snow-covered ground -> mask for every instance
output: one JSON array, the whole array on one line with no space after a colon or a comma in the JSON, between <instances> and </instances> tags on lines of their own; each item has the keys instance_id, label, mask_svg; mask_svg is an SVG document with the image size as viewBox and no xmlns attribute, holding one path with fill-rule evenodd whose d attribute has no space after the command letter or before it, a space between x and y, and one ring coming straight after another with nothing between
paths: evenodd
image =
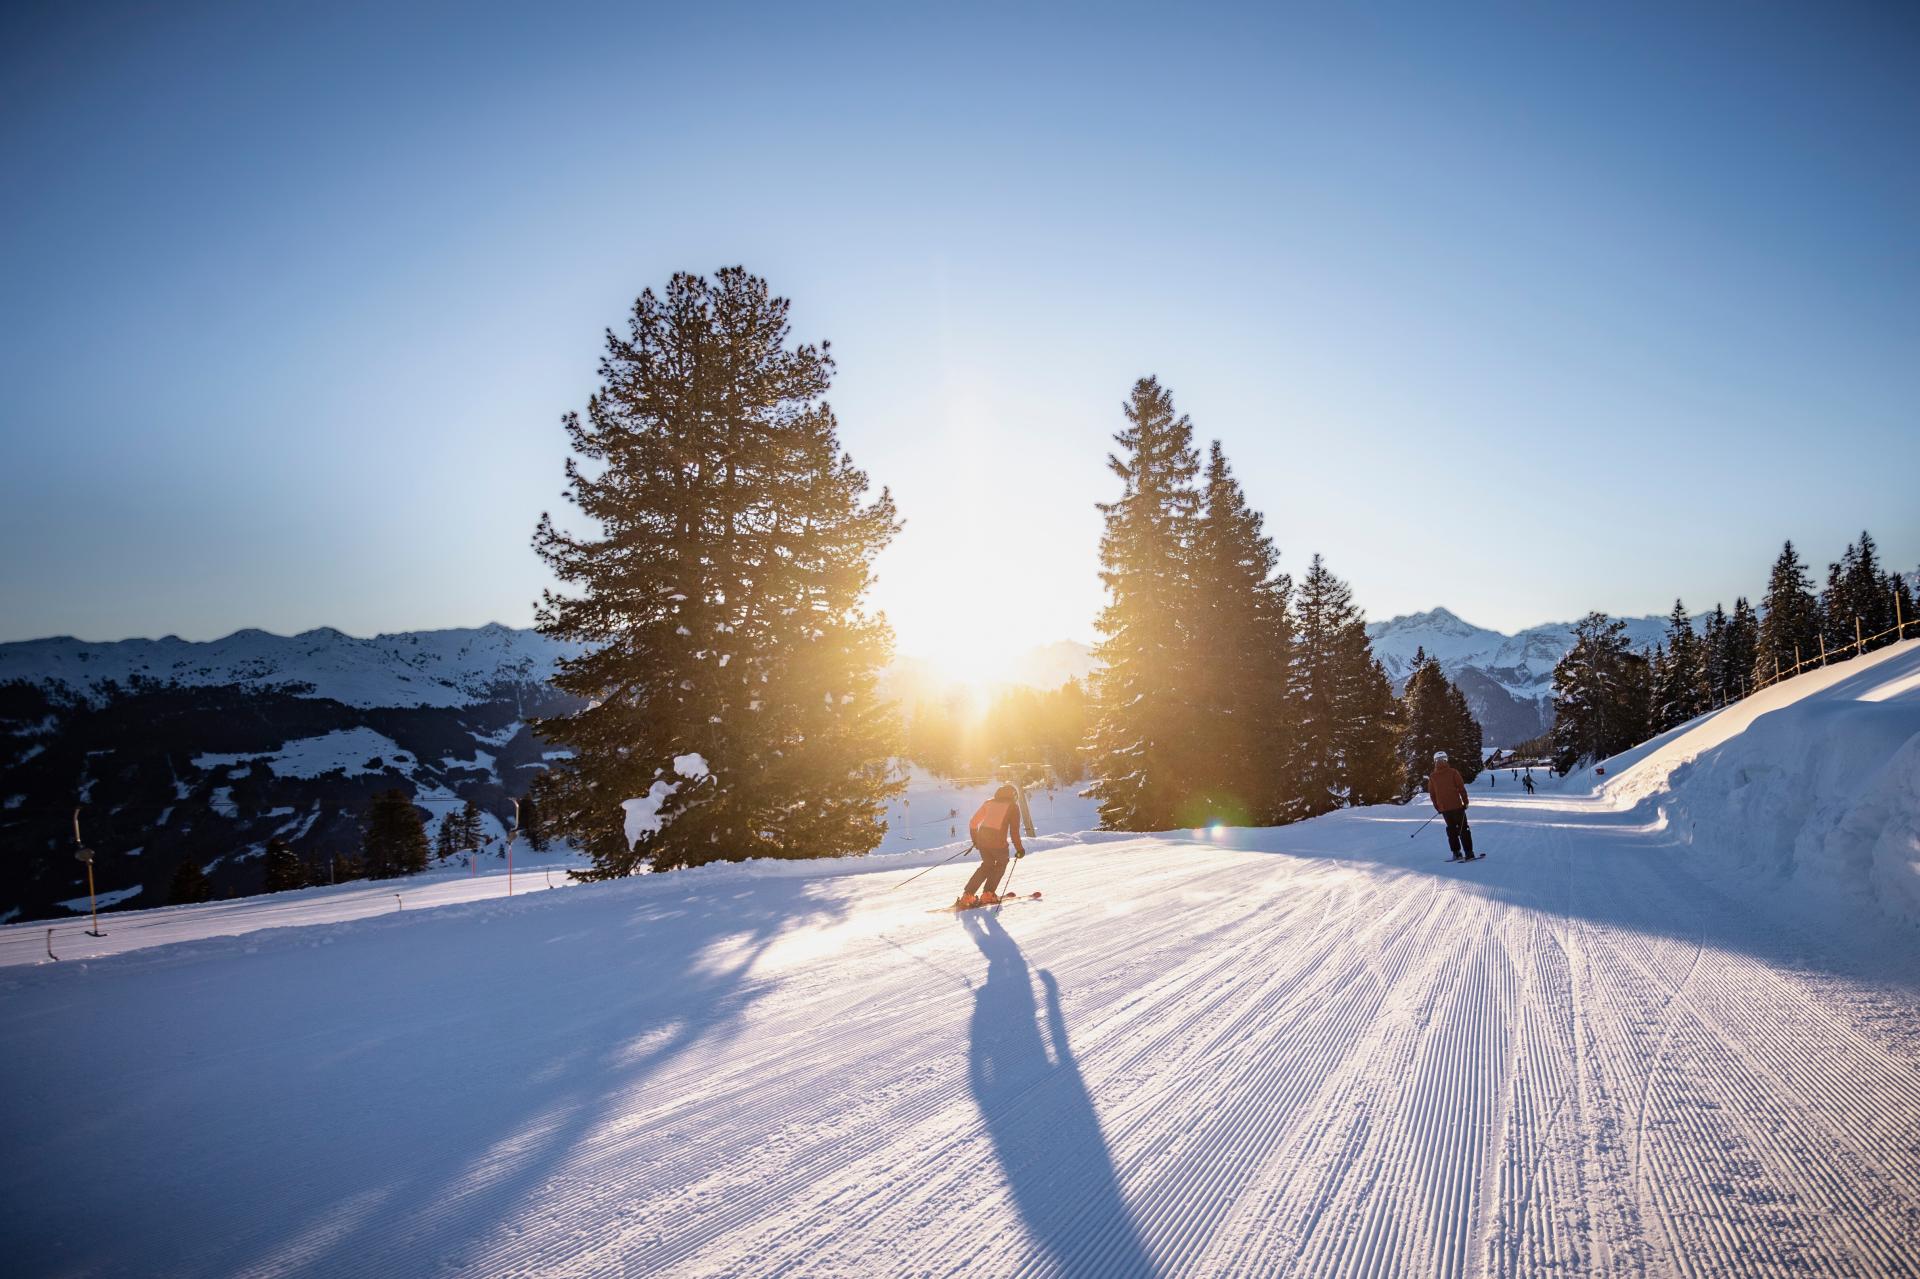
<instances>
[{"instance_id":1,"label":"snow-covered ground","mask_svg":"<svg viewBox=\"0 0 1920 1279\"><path fill-rule=\"evenodd\" d=\"M1916 874L1910 758L1920 706L1920 643L1791 682L1770 703L1734 708L1539 795L1475 788L1474 827L1488 860L1451 865L1420 807L1354 810L1279 830L1041 837L1013 885L1046 893L992 913L930 914L967 873L961 862L895 887L943 849L826 863L753 863L190 941L97 960L0 969L0 1110L8 1140L0 1210L9 1273L79 1275L1914 1275L1920 1260L1920 934L1899 903ZM1764 793L1787 796L1761 826L1775 842L1743 852L1711 833ZM226 906L177 914L218 933ZM1845 857L1846 831L1871 832L1871 855Z\"/></svg>"}]
</instances>

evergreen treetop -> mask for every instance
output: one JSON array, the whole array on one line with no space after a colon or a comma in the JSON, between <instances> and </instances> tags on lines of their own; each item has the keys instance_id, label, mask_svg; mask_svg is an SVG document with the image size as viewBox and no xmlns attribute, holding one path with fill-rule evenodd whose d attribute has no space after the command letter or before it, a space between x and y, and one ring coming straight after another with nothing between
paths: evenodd
<instances>
[{"instance_id":1,"label":"evergreen treetop","mask_svg":"<svg viewBox=\"0 0 1920 1279\"><path fill-rule=\"evenodd\" d=\"M1200 727L1191 705L1193 671L1191 558L1199 500L1192 485L1199 469L1189 419L1175 414L1171 393L1150 376L1138 380L1122 410L1128 424L1114 437L1120 451L1108 456L1108 467L1123 484L1120 498L1099 506L1105 522L1100 545L1100 577L1108 596L1095 624L1103 637L1095 650L1102 664L1094 678L1095 709L1089 744L1094 781L1087 792L1098 800L1102 826L1112 830L1170 829L1190 791L1188 775Z\"/></svg>"},{"instance_id":2,"label":"evergreen treetop","mask_svg":"<svg viewBox=\"0 0 1920 1279\"><path fill-rule=\"evenodd\" d=\"M1818 656L1822 613L1806 567L1790 539L1773 565L1758 624L1753 682L1757 685L1775 678L1777 674L1790 674L1797 662Z\"/></svg>"},{"instance_id":3,"label":"evergreen treetop","mask_svg":"<svg viewBox=\"0 0 1920 1279\"><path fill-rule=\"evenodd\" d=\"M428 855L428 844L420 814L407 791L396 787L375 793L365 819L361 859L369 878L386 878L409 874L425 869Z\"/></svg>"},{"instance_id":4,"label":"evergreen treetop","mask_svg":"<svg viewBox=\"0 0 1920 1279\"><path fill-rule=\"evenodd\" d=\"M876 685L892 645L885 621L862 612L875 557L900 527L888 492L869 498L869 480L840 446L834 412L824 398L834 366L827 345L789 345L788 301L771 295L764 281L735 266L708 278L677 273L661 297L648 290L635 302L624 336L608 332L598 389L583 415L566 416L568 495L595 531L570 533L543 515L535 547L569 593L546 591L536 617L544 634L585 644L587 652L561 662L554 683L587 707L536 725L545 739L571 749L543 796L544 823L591 855L594 878L753 856L834 856L867 851L882 837L884 803L903 786L891 773L898 728ZM623 832L622 802L651 795L659 801L654 828L631 845ZM706 766L693 777L680 770L696 755Z\"/></svg>"},{"instance_id":5,"label":"evergreen treetop","mask_svg":"<svg viewBox=\"0 0 1920 1279\"><path fill-rule=\"evenodd\" d=\"M1278 571L1278 553L1263 530L1263 516L1248 505L1218 440L1210 448L1193 541L1190 631L1204 650L1204 659L1195 663L1188 704L1205 734L1196 745L1208 763L1188 767L1198 779L1178 823L1193 826L1221 820L1238 825L1277 822L1288 807L1292 741L1290 689L1293 637L1290 610L1291 580Z\"/></svg>"}]
</instances>

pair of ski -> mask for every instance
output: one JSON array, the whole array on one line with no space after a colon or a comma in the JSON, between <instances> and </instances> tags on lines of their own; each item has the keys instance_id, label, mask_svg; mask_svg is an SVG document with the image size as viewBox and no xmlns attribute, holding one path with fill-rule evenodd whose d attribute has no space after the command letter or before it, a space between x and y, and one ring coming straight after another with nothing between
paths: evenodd
<instances>
[{"instance_id":1,"label":"pair of ski","mask_svg":"<svg viewBox=\"0 0 1920 1279\"><path fill-rule=\"evenodd\" d=\"M1466 862L1474 860L1484 860L1487 854L1475 854L1468 856L1454 856L1447 859L1450 862Z\"/></svg>"},{"instance_id":2,"label":"pair of ski","mask_svg":"<svg viewBox=\"0 0 1920 1279\"><path fill-rule=\"evenodd\" d=\"M1038 891L1028 894L1015 894L1002 897L995 903L981 903L976 905L963 907L951 905L931 909L928 913L959 914L974 910L989 909L1019 902L1028 902L1039 900L1042 894Z\"/></svg>"}]
</instances>

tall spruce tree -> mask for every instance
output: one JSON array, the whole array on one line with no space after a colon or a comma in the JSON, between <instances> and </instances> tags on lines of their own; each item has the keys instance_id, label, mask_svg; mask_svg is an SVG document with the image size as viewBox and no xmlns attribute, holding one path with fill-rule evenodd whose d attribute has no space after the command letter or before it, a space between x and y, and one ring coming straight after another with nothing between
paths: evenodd
<instances>
[{"instance_id":1,"label":"tall spruce tree","mask_svg":"<svg viewBox=\"0 0 1920 1279\"><path fill-rule=\"evenodd\" d=\"M458 847L477 857L487 839L483 811L475 800L468 799L458 814Z\"/></svg>"},{"instance_id":2,"label":"tall spruce tree","mask_svg":"<svg viewBox=\"0 0 1920 1279\"><path fill-rule=\"evenodd\" d=\"M1703 709L1710 709L1724 704L1728 699L1728 685L1726 659L1726 636L1729 620L1722 605L1716 603L1715 608L1705 616L1699 646Z\"/></svg>"},{"instance_id":3,"label":"tall spruce tree","mask_svg":"<svg viewBox=\"0 0 1920 1279\"><path fill-rule=\"evenodd\" d=\"M1857 642L1865 642L1867 652L1893 640L1885 633L1894 627L1894 596L1879 561L1877 545L1869 532L1863 531L1857 542L1849 542L1840 560L1830 564L1826 588L1821 595L1825 643L1830 654L1854 656Z\"/></svg>"},{"instance_id":4,"label":"tall spruce tree","mask_svg":"<svg viewBox=\"0 0 1920 1279\"><path fill-rule=\"evenodd\" d=\"M1693 629L1691 617L1681 600L1677 599L1669 616L1666 640L1653 667L1653 731L1660 732L1682 724L1704 711L1707 680L1702 654L1702 642Z\"/></svg>"},{"instance_id":5,"label":"tall spruce tree","mask_svg":"<svg viewBox=\"0 0 1920 1279\"><path fill-rule=\"evenodd\" d=\"M1814 658L1819 652L1822 613L1806 567L1789 539L1774 564L1763 600L1756 641L1756 659L1752 677L1755 685L1793 671L1796 661Z\"/></svg>"},{"instance_id":6,"label":"tall spruce tree","mask_svg":"<svg viewBox=\"0 0 1920 1279\"><path fill-rule=\"evenodd\" d=\"M1297 721L1294 817L1309 817L1346 804L1385 802L1400 793L1405 770L1397 753L1398 713L1390 682L1372 653L1363 615L1352 602L1351 588L1329 571L1317 553L1295 591L1296 658L1293 679Z\"/></svg>"},{"instance_id":7,"label":"tall spruce tree","mask_svg":"<svg viewBox=\"0 0 1920 1279\"><path fill-rule=\"evenodd\" d=\"M1435 751L1444 751L1466 781L1472 781L1481 770L1482 732L1461 690L1446 677L1438 662L1426 656L1423 649L1416 653L1413 670L1401 697L1401 734L1399 748L1402 799L1421 793L1432 771Z\"/></svg>"},{"instance_id":8,"label":"tall spruce tree","mask_svg":"<svg viewBox=\"0 0 1920 1279\"><path fill-rule=\"evenodd\" d=\"M1647 658L1632 651L1625 634L1625 624L1595 611L1574 625L1575 642L1556 666L1553 674L1555 719L1551 734L1555 766L1564 772L1578 763L1601 760L1637 744L1647 736L1650 687Z\"/></svg>"},{"instance_id":9,"label":"tall spruce tree","mask_svg":"<svg viewBox=\"0 0 1920 1279\"><path fill-rule=\"evenodd\" d=\"M1886 633L1894 627L1894 602L1879 560L1877 546L1869 532L1863 530L1857 543L1849 545L1843 558L1843 577L1844 615L1828 619L1838 629L1838 635L1829 634L1829 648L1853 646L1858 638L1865 641L1867 651L1891 642L1894 638Z\"/></svg>"},{"instance_id":10,"label":"tall spruce tree","mask_svg":"<svg viewBox=\"0 0 1920 1279\"><path fill-rule=\"evenodd\" d=\"M890 768L899 733L891 708L877 696L877 676L891 653L891 629L862 610L875 558L899 528L890 493L869 497L869 479L840 447L835 416L825 399L834 365L826 344L789 346L788 305L758 278L735 266L708 278L676 273L662 298L648 290L635 302L624 337L608 332L598 388L582 415L566 416L568 497L598 530L575 536L542 515L535 548L571 594L547 591L536 615L543 634L585 645L586 653L562 661L553 683L587 707L535 725L546 740L573 752L554 772L543 813L549 830L575 843L593 859L589 879L751 857L826 857L869 851L883 835L885 802L904 787ZM629 845L621 805L632 798L656 805L654 828Z\"/></svg>"},{"instance_id":11,"label":"tall spruce tree","mask_svg":"<svg viewBox=\"0 0 1920 1279\"><path fill-rule=\"evenodd\" d=\"M169 881L168 903L174 905L199 903L212 900L212 885L199 863L190 855L178 864Z\"/></svg>"},{"instance_id":12,"label":"tall spruce tree","mask_svg":"<svg viewBox=\"0 0 1920 1279\"><path fill-rule=\"evenodd\" d=\"M425 869L428 855L428 843L419 813L405 789L393 788L378 792L373 796L365 819L361 858L367 877L379 879L409 874Z\"/></svg>"},{"instance_id":13,"label":"tall spruce tree","mask_svg":"<svg viewBox=\"0 0 1920 1279\"><path fill-rule=\"evenodd\" d=\"M1448 748L1450 760L1461 773L1464 781L1471 784L1483 771L1484 746L1482 729L1470 706L1463 691L1458 685L1449 683L1447 692L1452 745Z\"/></svg>"},{"instance_id":14,"label":"tall spruce tree","mask_svg":"<svg viewBox=\"0 0 1920 1279\"><path fill-rule=\"evenodd\" d=\"M1756 612L1745 596L1739 596L1723 636L1723 678L1727 681L1726 698L1732 699L1746 696L1753 688L1753 676L1758 664L1759 620Z\"/></svg>"},{"instance_id":15,"label":"tall spruce tree","mask_svg":"<svg viewBox=\"0 0 1920 1279\"><path fill-rule=\"evenodd\" d=\"M540 787L537 783L530 786L527 792L520 800L517 813L520 838L531 852L543 852L549 845L544 823L544 815L540 807L538 793Z\"/></svg>"},{"instance_id":16,"label":"tall spruce tree","mask_svg":"<svg viewBox=\"0 0 1920 1279\"><path fill-rule=\"evenodd\" d=\"M1192 705L1192 550L1198 501L1193 485L1199 467L1188 418L1175 414L1171 393L1153 377L1139 379L1122 410L1128 424L1113 437L1120 448L1107 462L1123 485L1120 498L1100 506L1105 523L1100 546L1101 578L1108 598L1096 622L1102 638L1095 651L1102 664L1093 681L1095 703L1088 745L1094 780L1086 793L1098 800L1101 825L1110 830L1158 830L1176 826L1190 797L1200 726Z\"/></svg>"},{"instance_id":17,"label":"tall spruce tree","mask_svg":"<svg viewBox=\"0 0 1920 1279\"><path fill-rule=\"evenodd\" d=\"M1219 820L1236 825L1263 825L1284 819L1293 731L1289 690L1293 640L1290 610L1291 580L1277 571L1278 554L1263 530L1263 516L1249 507L1218 440L1211 445L1192 546L1189 631L1204 648L1205 660L1194 664L1188 709L1205 728L1196 752L1198 770L1177 822L1185 827Z\"/></svg>"},{"instance_id":18,"label":"tall spruce tree","mask_svg":"<svg viewBox=\"0 0 1920 1279\"><path fill-rule=\"evenodd\" d=\"M279 837L269 839L263 858L264 891L270 893L305 887L309 881L305 864L287 841Z\"/></svg>"},{"instance_id":19,"label":"tall spruce tree","mask_svg":"<svg viewBox=\"0 0 1920 1279\"><path fill-rule=\"evenodd\" d=\"M433 857L440 861L449 861L463 849L460 816L458 810L451 810L442 814L433 842Z\"/></svg>"}]
</instances>

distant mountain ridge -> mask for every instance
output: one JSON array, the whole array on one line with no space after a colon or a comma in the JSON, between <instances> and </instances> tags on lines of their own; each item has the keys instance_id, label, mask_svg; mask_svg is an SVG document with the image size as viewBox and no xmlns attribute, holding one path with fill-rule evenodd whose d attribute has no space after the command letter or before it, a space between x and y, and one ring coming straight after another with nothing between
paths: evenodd
<instances>
[{"instance_id":1,"label":"distant mountain ridge","mask_svg":"<svg viewBox=\"0 0 1920 1279\"><path fill-rule=\"evenodd\" d=\"M1512 635L1472 625L1444 607L1370 623L1366 628L1375 653L1398 690L1411 675L1415 654L1424 649L1461 688L1481 725L1489 746L1511 746L1538 736L1552 724L1552 670L1573 643L1572 622L1543 623ZM1638 649L1664 641L1668 624L1666 617L1623 618L1629 643Z\"/></svg>"},{"instance_id":2,"label":"distant mountain ridge","mask_svg":"<svg viewBox=\"0 0 1920 1279\"><path fill-rule=\"evenodd\" d=\"M170 877L183 860L200 864L218 893L259 891L266 841L280 836L311 862L357 851L363 814L376 790L401 788L429 818L430 829L471 800L483 810L485 828L496 838L550 755L530 722L578 705L551 687L557 661L578 650L535 633L494 624L480 628L398 633L362 639L326 627L287 637L249 629L207 643L168 638L93 644L68 637L0 644L0 918L61 914L61 903L83 899L85 883L71 854L71 811L80 804L101 892L130 907L164 904Z\"/></svg>"},{"instance_id":3,"label":"distant mountain ridge","mask_svg":"<svg viewBox=\"0 0 1920 1279\"><path fill-rule=\"evenodd\" d=\"M484 698L501 683L546 683L560 658L577 654L581 647L553 640L536 631L492 623L478 628L404 632L357 638L324 626L288 637L250 628L209 642L184 641L175 636L94 643L63 637L0 644L0 683L19 680L46 686L61 685L77 695L93 698L110 682L126 688L138 680L189 687L231 687L278 690L355 707L458 707Z\"/></svg>"}]
</instances>

